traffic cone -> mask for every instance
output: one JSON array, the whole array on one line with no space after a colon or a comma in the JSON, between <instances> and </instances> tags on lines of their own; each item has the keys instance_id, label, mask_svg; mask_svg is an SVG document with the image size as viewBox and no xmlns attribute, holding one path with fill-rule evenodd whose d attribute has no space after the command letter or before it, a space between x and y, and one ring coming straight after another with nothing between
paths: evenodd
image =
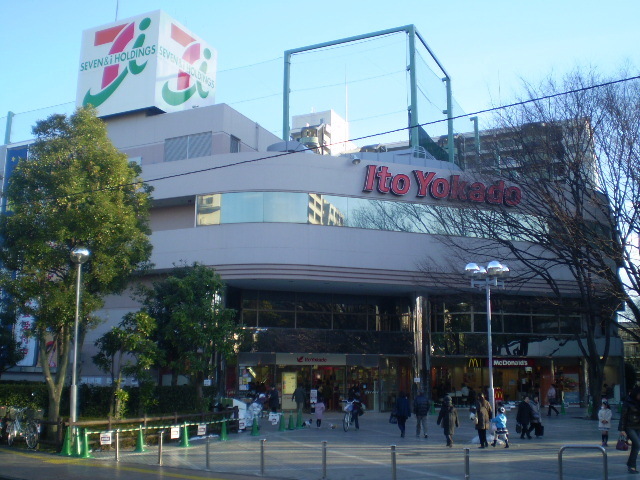
<instances>
[{"instance_id":1,"label":"traffic cone","mask_svg":"<svg viewBox=\"0 0 640 480\"><path fill-rule=\"evenodd\" d=\"M431 406L430 411L431 415L435 415L436 411L435 410L435 403L433 402L431 402Z\"/></svg>"},{"instance_id":2,"label":"traffic cone","mask_svg":"<svg viewBox=\"0 0 640 480\"><path fill-rule=\"evenodd\" d=\"M59 454L61 456L72 456L72 451L71 432L71 428L67 426L66 432L64 438L63 445L62 449Z\"/></svg>"},{"instance_id":3,"label":"traffic cone","mask_svg":"<svg viewBox=\"0 0 640 480\"><path fill-rule=\"evenodd\" d=\"M138 433L138 436L134 453L144 453L148 451L145 447L145 443L142 430L142 425L140 425Z\"/></svg>"},{"instance_id":4,"label":"traffic cone","mask_svg":"<svg viewBox=\"0 0 640 480\"><path fill-rule=\"evenodd\" d=\"M185 421L183 429L183 433L179 446L182 447L187 448L191 446L189 442L188 435L188 427L186 422Z\"/></svg>"},{"instance_id":5,"label":"traffic cone","mask_svg":"<svg viewBox=\"0 0 640 480\"><path fill-rule=\"evenodd\" d=\"M565 415L566 414L565 405L563 401L561 404L561 409L560 413L563 415Z\"/></svg>"},{"instance_id":6,"label":"traffic cone","mask_svg":"<svg viewBox=\"0 0 640 480\"><path fill-rule=\"evenodd\" d=\"M90 452L88 441L88 433L86 427L83 432L82 439L82 451L80 457L84 459L91 459L95 458Z\"/></svg>"},{"instance_id":7,"label":"traffic cone","mask_svg":"<svg viewBox=\"0 0 640 480\"><path fill-rule=\"evenodd\" d=\"M293 417L293 414L290 414L289 419L288 426L288 430L295 430L295 425Z\"/></svg>"},{"instance_id":8,"label":"traffic cone","mask_svg":"<svg viewBox=\"0 0 640 480\"><path fill-rule=\"evenodd\" d=\"M300 429L304 428L303 426L303 422L302 413L300 412L298 412L297 416L296 425L296 429Z\"/></svg>"},{"instance_id":9,"label":"traffic cone","mask_svg":"<svg viewBox=\"0 0 640 480\"><path fill-rule=\"evenodd\" d=\"M75 457L80 458L82 455L82 449L81 440L79 432L79 429L76 427L72 433L72 456Z\"/></svg>"},{"instance_id":10,"label":"traffic cone","mask_svg":"<svg viewBox=\"0 0 640 480\"><path fill-rule=\"evenodd\" d=\"M225 418L222 422L220 436L220 441L226 441L228 440L227 427L227 421Z\"/></svg>"},{"instance_id":11,"label":"traffic cone","mask_svg":"<svg viewBox=\"0 0 640 480\"><path fill-rule=\"evenodd\" d=\"M254 417L252 424L251 436L259 436L259 421L258 417Z\"/></svg>"},{"instance_id":12,"label":"traffic cone","mask_svg":"<svg viewBox=\"0 0 640 480\"><path fill-rule=\"evenodd\" d=\"M279 426L278 431L281 432L285 431L286 430L285 425L284 415L280 413L279 418Z\"/></svg>"},{"instance_id":13,"label":"traffic cone","mask_svg":"<svg viewBox=\"0 0 640 480\"><path fill-rule=\"evenodd\" d=\"M592 406L591 401L588 405L587 412L587 416L590 417L592 413Z\"/></svg>"}]
</instances>

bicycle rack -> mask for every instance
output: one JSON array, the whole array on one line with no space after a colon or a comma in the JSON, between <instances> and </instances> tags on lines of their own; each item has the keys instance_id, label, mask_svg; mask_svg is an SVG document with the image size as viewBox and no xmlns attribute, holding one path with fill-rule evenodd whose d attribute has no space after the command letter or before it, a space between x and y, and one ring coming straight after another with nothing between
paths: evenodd
<instances>
[{"instance_id":1,"label":"bicycle rack","mask_svg":"<svg viewBox=\"0 0 640 480\"><path fill-rule=\"evenodd\" d=\"M604 472L603 480L608 480L608 459L606 450L602 446L588 445L566 445L561 447L558 454L559 480L563 480L563 474L562 457L564 450L571 449L599 450L603 456L603 466Z\"/></svg>"}]
</instances>

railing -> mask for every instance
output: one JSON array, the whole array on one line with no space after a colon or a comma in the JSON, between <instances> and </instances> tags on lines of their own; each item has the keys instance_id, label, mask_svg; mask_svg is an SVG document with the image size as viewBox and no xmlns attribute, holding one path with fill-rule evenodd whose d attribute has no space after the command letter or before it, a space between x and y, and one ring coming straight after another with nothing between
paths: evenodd
<instances>
[{"instance_id":1,"label":"railing","mask_svg":"<svg viewBox=\"0 0 640 480\"><path fill-rule=\"evenodd\" d=\"M602 453L603 459L603 480L608 480L608 460L607 453L605 448L601 446L587 445L566 445L561 447L558 453L558 462L559 480L563 480L563 465L562 460L563 452L568 449L579 449L598 450Z\"/></svg>"}]
</instances>

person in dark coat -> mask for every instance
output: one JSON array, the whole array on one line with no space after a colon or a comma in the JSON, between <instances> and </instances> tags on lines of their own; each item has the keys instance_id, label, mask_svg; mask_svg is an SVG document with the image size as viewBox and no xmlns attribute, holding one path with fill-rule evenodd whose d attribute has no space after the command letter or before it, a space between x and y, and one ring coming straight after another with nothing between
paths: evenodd
<instances>
[{"instance_id":1,"label":"person in dark coat","mask_svg":"<svg viewBox=\"0 0 640 480\"><path fill-rule=\"evenodd\" d=\"M268 403L269 407L271 410L271 412L275 413L278 411L280 404L279 399L279 395L275 385L273 385L272 384L270 392L269 390Z\"/></svg>"},{"instance_id":2,"label":"person in dark coat","mask_svg":"<svg viewBox=\"0 0 640 480\"><path fill-rule=\"evenodd\" d=\"M487 436L487 432L491 427L491 420L493 417L492 407L481 392L477 397L476 406L476 414L477 422L475 427L478 432L480 443L480 448L484 448L488 447Z\"/></svg>"},{"instance_id":3,"label":"person in dark coat","mask_svg":"<svg viewBox=\"0 0 640 480\"><path fill-rule=\"evenodd\" d=\"M632 390L630 394L624 401L621 416L619 422L618 428L620 435L630 440L632 444L627 462L628 473L638 474L637 465L637 459L640 448L640 387L636 386Z\"/></svg>"},{"instance_id":4,"label":"person in dark coat","mask_svg":"<svg viewBox=\"0 0 640 480\"><path fill-rule=\"evenodd\" d=\"M414 399L413 409L416 416L417 423L416 430L416 436L420 438L421 430L421 426L424 438L428 438L427 429L427 417L429 413L430 407L430 403L425 394L421 390Z\"/></svg>"},{"instance_id":5,"label":"person in dark coat","mask_svg":"<svg viewBox=\"0 0 640 480\"><path fill-rule=\"evenodd\" d=\"M459 427L458 416L456 408L452 404L452 398L447 394L444 398L443 405L438 416L437 424L442 426L448 447L453 447L453 436L455 432L455 428Z\"/></svg>"},{"instance_id":6,"label":"person in dark coat","mask_svg":"<svg viewBox=\"0 0 640 480\"><path fill-rule=\"evenodd\" d=\"M406 394L404 391L401 391L396 401L395 410L396 411L397 423L401 433L401 437L405 437L405 433L406 421L411 415L410 403Z\"/></svg>"},{"instance_id":7,"label":"person in dark coat","mask_svg":"<svg viewBox=\"0 0 640 480\"><path fill-rule=\"evenodd\" d=\"M516 420L517 424L521 425L521 439L524 439L526 434L528 439L532 438L530 434L529 426L532 420L532 410L530 404L530 400L528 396L525 396L524 400L518 405Z\"/></svg>"}]
</instances>

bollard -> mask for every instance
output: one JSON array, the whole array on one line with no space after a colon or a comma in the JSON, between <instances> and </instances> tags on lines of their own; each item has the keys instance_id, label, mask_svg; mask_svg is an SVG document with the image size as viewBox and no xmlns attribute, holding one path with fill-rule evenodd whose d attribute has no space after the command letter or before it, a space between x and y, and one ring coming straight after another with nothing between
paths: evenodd
<instances>
[{"instance_id":1,"label":"bollard","mask_svg":"<svg viewBox=\"0 0 640 480\"><path fill-rule=\"evenodd\" d=\"M322 480L325 480L327 477L327 441L325 440L326 441L322 441Z\"/></svg>"},{"instance_id":2,"label":"bollard","mask_svg":"<svg viewBox=\"0 0 640 480\"><path fill-rule=\"evenodd\" d=\"M397 479L396 472L396 445L392 445L391 448L391 454L392 474L392 480L396 480Z\"/></svg>"},{"instance_id":3,"label":"bollard","mask_svg":"<svg viewBox=\"0 0 640 480\"><path fill-rule=\"evenodd\" d=\"M89 447L88 440L88 435L86 427L83 432L82 441L82 449L81 458L88 459L96 458L91 454Z\"/></svg>"},{"instance_id":4,"label":"bollard","mask_svg":"<svg viewBox=\"0 0 640 480\"><path fill-rule=\"evenodd\" d=\"M59 455L64 456L72 456L72 439L71 428L67 427L63 443L63 447Z\"/></svg>"},{"instance_id":5,"label":"bollard","mask_svg":"<svg viewBox=\"0 0 640 480\"><path fill-rule=\"evenodd\" d=\"M164 430L160 430L159 434L158 443L158 465L162 466L163 464L162 456L163 452L163 440Z\"/></svg>"},{"instance_id":6,"label":"bollard","mask_svg":"<svg viewBox=\"0 0 640 480\"><path fill-rule=\"evenodd\" d=\"M279 414L279 426L278 431L281 432L286 431L285 424L284 414Z\"/></svg>"},{"instance_id":7,"label":"bollard","mask_svg":"<svg viewBox=\"0 0 640 480\"><path fill-rule=\"evenodd\" d=\"M220 441L226 441L228 440L227 427L227 419L224 419L222 422L220 436Z\"/></svg>"},{"instance_id":8,"label":"bollard","mask_svg":"<svg viewBox=\"0 0 640 480\"><path fill-rule=\"evenodd\" d=\"M205 451L206 459L206 465L205 469L206 471L210 471L210 438L208 435L206 438L206 447Z\"/></svg>"},{"instance_id":9,"label":"bollard","mask_svg":"<svg viewBox=\"0 0 640 480\"><path fill-rule=\"evenodd\" d=\"M293 414L290 414L289 419L288 426L288 430L295 430L295 425L293 417Z\"/></svg>"},{"instance_id":10,"label":"bollard","mask_svg":"<svg viewBox=\"0 0 640 480\"><path fill-rule=\"evenodd\" d=\"M264 476L265 468L265 460L264 456L265 452L265 445L266 439L262 439L261 441L260 454L260 471L261 476Z\"/></svg>"},{"instance_id":11,"label":"bollard","mask_svg":"<svg viewBox=\"0 0 640 480\"><path fill-rule=\"evenodd\" d=\"M142 425L140 425L139 428L137 440L135 450L134 448L134 453L145 453L147 450L144 445L145 443L143 434L142 429Z\"/></svg>"},{"instance_id":12,"label":"bollard","mask_svg":"<svg viewBox=\"0 0 640 480\"><path fill-rule=\"evenodd\" d=\"M469 460L470 451L469 447L464 449L465 459L465 480L469 480L470 479L470 475Z\"/></svg>"},{"instance_id":13,"label":"bollard","mask_svg":"<svg viewBox=\"0 0 640 480\"><path fill-rule=\"evenodd\" d=\"M115 461L118 462L120 461L120 454L119 435L119 429L116 429L115 434L115 443L116 441L115 450Z\"/></svg>"},{"instance_id":14,"label":"bollard","mask_svg":"<svg viewBox=\"0 0 640 480\"><path fill-rule=\"evenodd\" d=\"M187 448L191 446L188 438L188 426L186 422L185 421L183 429L183 433L179 446L185 448Z\"/></svg>"}]
</instances>

